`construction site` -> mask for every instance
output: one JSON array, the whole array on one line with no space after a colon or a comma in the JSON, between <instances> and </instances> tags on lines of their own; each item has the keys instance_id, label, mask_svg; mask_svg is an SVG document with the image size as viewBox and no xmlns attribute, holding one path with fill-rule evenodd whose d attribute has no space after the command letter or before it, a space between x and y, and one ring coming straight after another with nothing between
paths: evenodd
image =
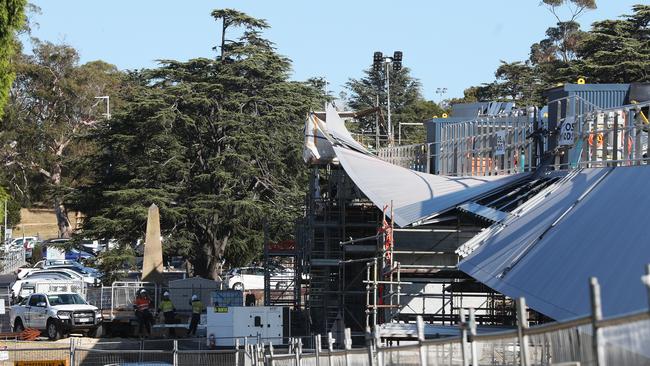
<instances>
[{"instance_id":1,"label":"construction site","mask_svg":"<svg viewBox=\"0 0 650 366\"><path fill-rule=\"evenodd\" d=\"M383 141L380 148L363 146L347 130L345 120L354 119L354 112L338 112L330 104L325 111L310 113L305 126L305 157L310 174L304 218L296 225L296 242L289 252L296 269L296 286L290 297L296 320L292 328L296 336L331 333L336 340L344 340L344 330L349 327L353 344L366 344L364 336L369 328L386 341L409 340L416 334L416 319L422 318L426 339L457 335L462 309L473 308L476 323L482 332L512 329L517 325L516 299L521 296L528 298L527 318L530 325L565 320L589 313L588 279L595 276L607 282L602 293L617 293L606 301L606 313L614 315L646 307L641 277L650 258L642 240L624 240L625 234L640 238L645 232L633 216L616 221L616 231L599 232L593 225L612 223L603 203L618 211L632 212L648 198L628 188L646 181L648 148L648 85L608 84L568 84L548 91L548 105L519 107L511 103L491 102L453 105L450 117L430 119L421 125L427 132L427 143L404 146L393 144L389 126L376 125ZM607 263L616 260L626 263L629 273ZM619 240L626 250L614 249Z\"/></svg>"}]
</instances>

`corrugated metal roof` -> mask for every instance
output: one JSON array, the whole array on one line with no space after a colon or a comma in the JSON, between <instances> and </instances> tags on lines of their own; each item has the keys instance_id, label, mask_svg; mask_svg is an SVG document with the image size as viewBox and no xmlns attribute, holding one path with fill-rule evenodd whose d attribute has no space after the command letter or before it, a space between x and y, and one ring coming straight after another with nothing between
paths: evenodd
<instances>
[{"instance_id":1,"label":"corrugated metal roof","mask_svg":"<svg viewBox=\"0 0 650 366\"><path fill-rule=\"evenodd\" d=\"M365 155L342 147L334 146L335 152L346 172L354 182L377 207L382 208L393 203L394 219L395 223L401 227L411 224L431 216L436 215L478 196L512 183L529 175L521 174L506 176L464 177L453 177L427 174L414 171L391 164L370 155Z\"/></svg>"},{"instance_id":2,"label":"corrugated metal roof","mask_svg":"<svg viewBox=\"0 0 650 366\"><path fill-rule=\"evenodd\" d=\"M494 289L514 298L524 296L529 306L546 315L558 320L584 315L590 313L589 278L595 275L601 284L604 315L614 315L642 309L647 306L646 292L640 280L646 264L650 262L650 229L647 212L650 207L650 194L646 191L650 180L650 166L637 166L581 170L562 181L533 207L522 213L518 217L493 226L480 247L459 265L460 269Z\"/></svg>"}]
</instances>

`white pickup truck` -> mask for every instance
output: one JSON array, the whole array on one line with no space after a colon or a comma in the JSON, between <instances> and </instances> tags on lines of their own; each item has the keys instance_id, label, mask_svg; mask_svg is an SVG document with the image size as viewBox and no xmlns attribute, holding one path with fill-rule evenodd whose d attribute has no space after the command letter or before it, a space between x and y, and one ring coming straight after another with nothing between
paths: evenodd
<instances>
[{"instance_id":1,"label":"white pickup truck","mask_svg":"<svg viewBox=\"0 0 650 366\"><path fill-rule=\"evenodd\" d=\"M67 292L59 293L33 293L19 304L10 307L10 324L14 332L19 332L27 328L32 328L44 331L50 340L55 340L72 332L82 332L91 337L100 336L103 318L100 311L94 306L88 304L79 294Z\"/></svg>"}]
</instances>

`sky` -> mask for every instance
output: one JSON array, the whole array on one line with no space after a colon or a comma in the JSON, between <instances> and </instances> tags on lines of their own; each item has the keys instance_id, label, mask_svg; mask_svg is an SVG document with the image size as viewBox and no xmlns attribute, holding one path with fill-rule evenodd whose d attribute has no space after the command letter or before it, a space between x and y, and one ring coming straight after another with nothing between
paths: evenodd
<instances>
[{"instance_id":1,"label":"sky","mask_svg":"<svg viewBox=\"0 0 650 366\"><path fill-rule=\"evenodd\" d=\"M99 59L115 64L122 70L155 67L158 59L186 60L198 57L213 57L217 54L212 49L219 41L219 25L210 15L211 10L218 8L234 8L257 18L266 19L272 27L264 33L266 38L274 42L279 52L293 60L293 80L305 80L311 77L324 77L328 82L330 92L339 95L348 79L363 77L362 70L370 66L374 50L391 55L396 49L403 52L403 63L421 83L424 98L438 102L444 98L461 97L465 88L494 80L494 73L501 60L509 62L527 59L531 43L544 39L545 30L556 23L556 18L536 0L405 0L399 1L377 0L211 0L32 0L42 11L31 19L38 24L32 34L43 40L71 45L80 52L81 63ZM594 21L614 18L631 12L631 6L644 0L597 0L598 8L581 16L578 21L586 28ZM438 88L448 88L445 95L435 93Z\"/></svg>"}]
</instances>

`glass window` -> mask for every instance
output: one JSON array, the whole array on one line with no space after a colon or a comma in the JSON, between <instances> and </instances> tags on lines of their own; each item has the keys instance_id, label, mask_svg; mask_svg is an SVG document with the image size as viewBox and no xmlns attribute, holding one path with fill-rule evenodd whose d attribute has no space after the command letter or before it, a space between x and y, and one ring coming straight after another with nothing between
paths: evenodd
<instances>
[{"instance_id":1,"label":"glass window","mask_svg":"<svg viewBox=\"0 0 650 366\"><path fill-rule=\"evenodd\" d=\"M36 306L38 302L39 297L38 295L34 295L30 297L29 302L29 306Z\"/></svg>"},{"instance_id":2,"label":"glass window","mask_svg":"<svg viewBox=\"0 0 650 366\"><path fill-rule=\"evenodd\" d=\"M81 304L86 304L82 297L77 294L59 294L55 295L48 295L49 304L53 306L58 305Z\"/></svg>"}]
</instances>

